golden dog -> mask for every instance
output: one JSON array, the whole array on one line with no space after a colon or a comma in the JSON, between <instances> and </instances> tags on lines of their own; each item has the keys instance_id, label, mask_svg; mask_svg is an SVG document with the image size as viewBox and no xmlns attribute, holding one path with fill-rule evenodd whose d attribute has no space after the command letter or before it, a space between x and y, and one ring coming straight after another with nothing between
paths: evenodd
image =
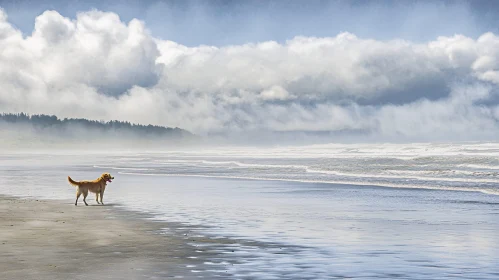
<instances>
[{"instance_id":1,"label":"golden dog","mask_svg":"<svg viewBox=\"0 0 499 280\"><path fill-rule=\"evenodd\" d=\"M69 183L77 187L76 198L75 206L76 205L81 194L83 194L83 201L87 207L88 205L86 199L89 191L96 194L96 201L99 205L99 195L100 197L100 204L104 205L103 201L103 197L106 186L108 182L111 183L113 178L110 173L103 173L99 178L90 181L86 180L82 181L74 181L68 176Z\"/></svg>"}]
</instances>

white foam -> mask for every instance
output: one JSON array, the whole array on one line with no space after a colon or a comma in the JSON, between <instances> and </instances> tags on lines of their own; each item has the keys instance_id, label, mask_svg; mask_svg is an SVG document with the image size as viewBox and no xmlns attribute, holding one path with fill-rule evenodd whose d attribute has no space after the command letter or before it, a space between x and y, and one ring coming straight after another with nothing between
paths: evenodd
<instances>
[{"instance_id":1,"label":"white foam","mask_svg":"<svg viewBox=\"0 0 499 280\"><path fill-rule=\"evenodd\" d=\"M93 165L94 168L104 169L119 170L139 171L150 171L155 169L145 168L137 168L121 167L109 166L105 166Z\"/></svg>"},{"instance_id":2,"label":"white foam","mask_svg":"<svg viewBox=\"0 0 499 280\"><path fill-rule=\"evenodd\" d=\"M214 165L223 166L232 165L242 167L266 168L286 168L305 169L309 166L301 165L292 165L270 164L261 164L245 163L237 161L220 161L198 160L188 160L168 159L166 160L156 160L157 163L162 164L166 164L168 165L181 163L182 164L186 164L190 165L191 164L195 165L201 163L201 164Z\"/></svg>"}]
</instances>

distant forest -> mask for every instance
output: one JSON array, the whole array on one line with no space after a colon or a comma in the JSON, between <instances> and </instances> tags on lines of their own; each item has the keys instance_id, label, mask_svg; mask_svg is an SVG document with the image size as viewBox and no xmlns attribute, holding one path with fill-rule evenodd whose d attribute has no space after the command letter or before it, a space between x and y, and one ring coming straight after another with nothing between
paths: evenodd
<instances>
[{"instance_id":1,"label":"distant forest","mask_svg":"<svg viewBox=\"0 0 499 280\"><path fill-rule=\"evenodd\" d=\"M0 122L4 122L12 124L31 124L34 128L39 130L50 129L67 129L72 127L76 127L106 132L115 132L132 133L139 136L145 136L176 137L194 136L190 132L176 127L174 128L160 126L135 124L128 122L115 120L106 122L102 121L90 120L82 118L68 118L60 119L53 115L46 115L42 114L38 115L29 115L25 113L14 114L10 113L2 113L0 116Z\"/></svg>"}]
</instances>

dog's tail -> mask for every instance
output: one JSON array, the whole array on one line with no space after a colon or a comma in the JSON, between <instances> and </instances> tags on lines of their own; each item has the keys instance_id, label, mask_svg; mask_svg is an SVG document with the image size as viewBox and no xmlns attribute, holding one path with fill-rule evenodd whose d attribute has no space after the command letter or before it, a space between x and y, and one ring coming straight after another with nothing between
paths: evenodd
<instances>
[{"instance_id":1,"label":"dog's tail","mask_svg":"<svg viewBox=\"0 0 499 280\"><path fill-rule=\"evenodd\" d=\"M80 184L80 182L75 181L72 179L71 178L69 175L68 178L69 183L75 186L79 186Z\"/></svg>"}]
</instances>

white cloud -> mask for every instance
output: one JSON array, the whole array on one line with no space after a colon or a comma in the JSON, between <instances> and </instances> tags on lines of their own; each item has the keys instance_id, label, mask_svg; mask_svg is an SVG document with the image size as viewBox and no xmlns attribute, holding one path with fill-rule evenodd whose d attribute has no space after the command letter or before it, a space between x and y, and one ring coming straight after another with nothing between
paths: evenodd
<instances>
[{"instance_id":1,"label":"white cloud","mask_svg":"<svg viewBox=\"0 0 499 280\"><path fill-rule=\"evenodd\" d=\"M440 37L431 42L418 44L403 40L381 41L359 38L349 32L326 38L296 37L282 44L273 41L221 47L205 46L187 47L174 42L153 38L142 21L122 22L117 14L97 11L82 12L74 19L65 18L55 11L47 11L36 18L33 33L25 37L8 23L6 14L0 10L0 111L56 114L62 117L85 117L93 119L116 119L186 128L199 133L228 130L366 130L384 136L460 138L464 133L467 138L497 136L498 100L494 90L499 83L499 37L491 33L482 34L477 40L463 36Z\"/></svg>"},{"instance_id":2,"label":"white cloud","mask_svg":"<svg viewBox=\"0 0 499 280\"><path fill-rule=\"evenodd\" d=\"M295 97L291 95L290 95L288 91L280 86L273 86L270 88L265 90L260 93L260 97L264 100L287 100L292 99Z\"/></svg>"}]
</instances>

